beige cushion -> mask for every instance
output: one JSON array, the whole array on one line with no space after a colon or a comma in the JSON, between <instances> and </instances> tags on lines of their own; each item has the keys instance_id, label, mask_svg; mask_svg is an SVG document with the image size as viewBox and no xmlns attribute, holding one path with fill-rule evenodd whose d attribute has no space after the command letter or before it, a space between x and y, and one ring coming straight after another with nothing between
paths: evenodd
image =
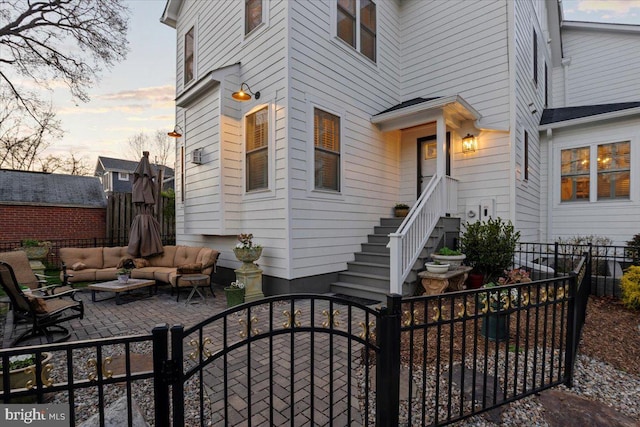
<instances>
[{"instance_id":1,"label":"beige cushion","mask_svg":"<svg viewBox=\"0 0 640 427\"><path fill-rule=\"evenodd\" d=\"M197 263L198 262L197 257L201 247L177 246L175 255L174 260L174 266Z\"/></svg>"},{"instance_id":2,"label":"beige cushion","mask_svg":"<svg viewBox=\"0 0 640 427\"><path fill-rule=\"evenodd\" d=\"M95 275L95 280L98 281L102 281L115 280L117 277L118 268L114 267L109 267L111 268L105 268L98 270L96 270Z\"/></svg>"},{"instance_id":3,"label":"beige cushion","mask_svg":"<svg viewBox=\"0 0 640 427\"><path fill-rule=\"evenodd\" d=\"M135 258L134 261L135 267L138 268L148 267L150 264L148 260L143 258Z\"/></svg>"},{"instance_id":4,"label":"beige cushion","mask_svg":"<svg viewBox=\"0 0 640 427\"><path fill-rule=\"evenodd\" d=\"M153 278L157 281L163 282L166 283L170 283L170 279L171 275L176 273L176 268L172 267L156 267L153 274Z\"/></svg>"},{"instance_id":5,"label":"beige cushion","mask_svg":"<svg viewBox=\"0 0 640 427\"><path fill-rule=\"evenodd\" d=\"M146 267L142 268L137 268L131 271L131 278L138 279L146 279L150 280L154 279L154 271L159 267Z\"/></svg>"},{"instance_id":6,"label":"beige cushion","mask_svg":"<svg viewBox=\"0 0 640 427\"><path fill-rule=\"evenodd\" d=\"M85 264L81 262L75 262L71 267L72 270L77 271L82 270L87 268L86 264Z\"/></svg>"},{"instance_id":7,"label":"beige cushion","mask_svg":"<svg viewBox=\"0 0 640 427\"><path fill-rule=\"evenodd\" d=\"M164 250L163 254L155 256L148 258L149 263L151 267L174 267L178 264L174 264L175 256L177 248L176 246L164 246Z\"/></svg>"},{"instance_id":8,"label":"beige cushion","mask_svg":"<svg viewBox=\"0 0 640 427\"><path fill-rule=\"evenodd\" d=\"M198 274L202 272L202 264L200 263L189 263L191 264L186 264L178 265L177 269L177 273L180 274Z\"/></svg>"},{"instance_id":9,"label":"beige cushion","mask_svg":"<svg viewBox=\"0 0 640 427\"><path fill-rule=\"evenodd\" d=\"M38 280L30 266L28 258L24 251L12 251L8 252L0 252L0 261L4 261L10 265L14 271L17 280L20 285L26 286L32 289L39 287L39 283Z\"/></svg>"},{"instance_id":10,"label":"beige cushion","mask_svg":"<svg viewBox=\"0 0 640 427\"><path fill-rule=\"evenodd\" d=\"M132 259L133 257L128 254L127 251L128 247L124 246L125 247L107 247L103 248L103 268L116 267L122 258Z\"/></svg>"},{"instance_id":11,"label":"beige cushion","mask_svg":"<svg viewBox=\"0 0 640 427\"><path fill-rule=\"evenodd\" d=\"M78 271L68 271L68 273L74 277L69 277L69 282L73 283L82 282L90 282L96 280L96 272L101 270L100 269L88 268ZM63 274L61 271L61 276Z\"/></svg>"},{"instance_id":12,"label":"beige cushion","mask_svg":"<svg viewBox=\"0 0 640 427\"><path fill-rule=\"evenodd\" d=\"M214 266L216 262L219 255L219 252L213 249L209 248L200 248L197 256L196 261L203 265L203 269L207 269Z\"/></svg>"},{"instance_id":13,"label":"beige cushion","mask_svg":"<svg viewBox=\"0 0 640 427\"><path fill-rule=\"evenodd\" d=\"M63 263L69 266L71 266L78 262L84 263L87 267L87 269L98 269L103 268L103 247L98 248L59 248L59 255Z\"/></svg>"}]
</instances>

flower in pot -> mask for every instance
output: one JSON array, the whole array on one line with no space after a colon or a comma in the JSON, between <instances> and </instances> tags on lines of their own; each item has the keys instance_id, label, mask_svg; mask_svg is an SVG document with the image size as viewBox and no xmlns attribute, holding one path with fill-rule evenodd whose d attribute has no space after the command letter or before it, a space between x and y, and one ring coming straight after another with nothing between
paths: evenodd
<instances>
[{"instance_id":1,"label":"flower in pot","mask_svg":"<svg viewBox=\"0 0 640 427\"><path fill-rule=\"evenodd\" d=\"M441 263L445 263L449 264L449 269L452 270L460 267L467 256L458 250L451 249L445 246L445 247L439 249L436 253L432 253L431 256L432 259Z\"/></svg>"},{"instance_id":2,"label":"flower in pot","mask_svg":"<svg viewBox=\"0 0 640 427\"><path fill-rule=\"evenodd\" d=\"M525 293L513 287L509 288L506 286L521 283L526 283L531 282L528 271L522 269L513 269L508 271L504 271L504 277L500 277L497 282L489 282L482 286L482 289L487 289L490 291L483 291L477 294L478 303L480 304L480 311L485 314L481 328L481 334L488 339L500 341L508 339L508 332L507 323L509 314L508 310L513 307L518 307L522 299L528 299Z\"/></svg>"},{"instance_id":3,"label":"flower in pot","mask_svg":"<svg viewBox=\"0 0 640 427\"><path fill-rule=\"evenodd\" d=\"M460 240L461 247L466 255L466 263L472 267L474 273L483 275L482 283L488 283L496 280L503 272L512 266L516 247L520 237L520 232L517 232L510 221L506 222L498 218L465 224Z\"/></svg>"},{"instance_id":4,"label":"flower in pot","mask_svg":"<svg viewBox=\"0 0 640 427\"><path fill-rule=\"evenodd\" d=\"M45 241L40 241L36 239L22 239L20 251L21 250L27 253L27 257L31 260L40 260L45 259L49 252L51 248L51 242Z\"/></svg>"},{"instance_id":5,"label":"flower in pot","mask_svg":"<svg viewBox=\"0 0 640 427\"><path fill-rule=\"evenodd\" d=\"M408 215L410 207L407 204L403 203L397 203L394 207L394 216L397 217L405 217Z\"/></svg>"},{"instance_id":6,"label":"flower in pot","mask_svg":"<svg viewBox=\"0 0 640 427\"><path fill-rule=\"evenodd\" d=\"M245 284L239 281L231 282L230 286L224 288L225 293L227 302L227 305L229 308L243 303L244 301L245 288Z\"/></svg>"},{"instance_id":7,"label":"flower in pot","mask_svg":"<svg viewBox=\"0 0 640 427\"><path fill-rule=\"evenodd\" d=\"M239 241L233 249L236 258L244 263L252 263L261 257L262 250L262 246L253 242L253 234L240 234L238 237L238 241Z\"/></svg>"},{"instance_id":8,"label":"flower in pot","mask_svg":"<svg viewBox=\"0 0 640 427\"><path fill-rule=\"evenodd\" d=\"M127 283L130 277L131 269L126 268L122 268L118 270L117 275L118 282L123 283Z\"/></svg>"}]
</instances>

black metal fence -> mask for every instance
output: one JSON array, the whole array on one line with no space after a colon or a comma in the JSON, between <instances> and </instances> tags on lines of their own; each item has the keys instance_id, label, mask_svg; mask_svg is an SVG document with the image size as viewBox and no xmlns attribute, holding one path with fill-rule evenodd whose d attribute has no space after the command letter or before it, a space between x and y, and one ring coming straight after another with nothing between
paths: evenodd
<instances>
[{"instance_id":1,"label":"black metal fence","mask_svg":"<svg viewBox=\"0 0 640 427\"><path fill-rule=\"evenodd\" d=\"M532 278L538 279L562 276L572 271L580 261L584 252L589 252L592 259L590 293L597 296L608 296L616 298L621 298L620 280L625 269L632 265L640 265L640 255L637 249L625 246L580 245L552 243L519 243L516 249L516 255L514 261L516 266L521 266L532 272Z\"/></svg>"}]
</instances>

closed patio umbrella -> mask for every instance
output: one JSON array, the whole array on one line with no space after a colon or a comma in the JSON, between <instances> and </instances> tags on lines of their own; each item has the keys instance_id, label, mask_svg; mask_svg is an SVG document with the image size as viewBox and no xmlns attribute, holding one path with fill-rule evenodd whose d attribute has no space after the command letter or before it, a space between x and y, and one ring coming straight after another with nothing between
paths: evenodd
<instances>
[{"instance_id":1,"label":"closed patio umbrella","mask_svg":"<svg viewBox=\"0 0 640 427\"><path fill-rule=\"evenodd\" d=\"M154 208L156 197L156 184L153 180L155 174L149 161L149 152L145 151L142 158L134 172L134 177L132 187L132 199L136 215L133 220L131 225L128 248L127 252L134 257L146 257L158 254L163 253L163 248L159 223L154 215Z\"/></svg>"}]
</instances>

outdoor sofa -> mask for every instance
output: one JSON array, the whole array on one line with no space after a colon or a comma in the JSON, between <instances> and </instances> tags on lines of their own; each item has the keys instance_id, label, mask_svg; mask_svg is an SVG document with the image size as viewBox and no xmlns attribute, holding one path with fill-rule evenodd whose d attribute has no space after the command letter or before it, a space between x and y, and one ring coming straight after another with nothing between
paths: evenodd
<instances>
[{"instance_id":1,"label":"outdoor sofa","mask_svg":"<svg viewBox=\"0 0 640 427\"><path fill-rule=\"evenodd\" d=\"M135 259L127 253L128 246L121 247L73 248L59 248L59 255L63 265L61 273L61 279L64 283L109 281L117 278L117 273L125 260L132 259L136 267L131 270L131 278L154 280L158 283L170 284L172 288L191 287L191 283L179 280L181 275L196 273L206 275L208 280L200 286L210 286L211 274L215 271L215 267L219 254L216 250L205 247L177 246L164 246L163 254L145 258L139 258Z\"/></svg>"}]
</instances>

